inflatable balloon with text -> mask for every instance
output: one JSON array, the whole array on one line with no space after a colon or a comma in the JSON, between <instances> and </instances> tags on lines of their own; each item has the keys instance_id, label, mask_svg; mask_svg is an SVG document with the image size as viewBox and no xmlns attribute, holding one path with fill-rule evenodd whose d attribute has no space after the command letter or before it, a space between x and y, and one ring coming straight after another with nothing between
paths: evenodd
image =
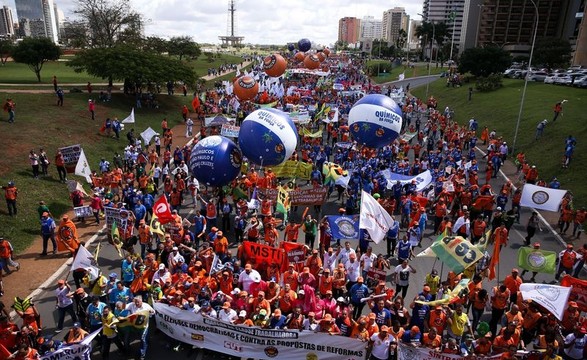
<instances>
[{"instance_id":1,"label":"inflatable balloon with text","mask_svg":"<svg viewBox=\"0 0 587 360\"><path fill-rule=\"evenodd\" d=\"M278 77L282 75L285 71L287 66L286 60L279 54L275 54L265 57L263 64L263 68L266 74L272 77Z\"/></svg>"},{"instance_id":2,"label":"inflatable balloon with text","mask_svg":"<svg viewBox=\"0 0 587 360\"><path fill-rule=\"evenodd\" d=\"M239 133L238 142L240 148L244 156L252 163L262 166L275 166L280 164L287 160L294 152L297 145L298 133L295 125L287 113L273 108L266 108L256 110L247 116L241 125Z\"/></svg>"},{"instance_id":3,"label":"inflatable balloon with text","mask_svg":"<svg viewBox=\"0 0 587 360\"><path fill-rule=\"evenodd\" d=\"M298 41L298 48L301 52L305 52L309 50L310 50L312 45L310 40L306 38L303 38Z\"/></svg>"},{"instance_id":4,"label":"inflatable balloon with text","mask_svg":"<svg viewBox=\"0 0 587 360\"><path fill-rule=\"evenodd\" d=\"M318 57L314 54L309 54L311 55L307 55L304 60L304 65L307 69L312 70L316 69L320 67L320 61Z\"/></svg>"},{"instance_id":5,"label":"inflatable balloon with text","mask_svg":"<svg viewBox=\"0 0 587 360\"><path fill-rule=\"evenodd\" d=\"M227 138L217 135L204 138L197 143L192 150L189 165L192 174L199 182L211 186L220 187L228 184L237 177L240 171L242 163L242 154L234 142Z\"/></svg>"},{"instance_id":6,"label":"inflatable balloon with text","mask_svg":"<svg viewBox=\"0 0 587 360\"><path fill-rule=\"evenodd\" d=\"M239 98L237 99L244 101L253 99L257 94L259 90L259 85L257 81L253 77L249 76L242 76L237 78L233 84L233 90L234 94Z\"/></svg>"},{"instance_id":7,"label":"inflatable balloon with text","mask_svg":"<svg viewBox=\"0 0 587 360\"><path fill-rule=\"evenodd\" d=\"M377 94L370 94L357 101L350 110L348 117L348 123L351 134L356 141L366 146L373 148L380 148L388 145L398 137L402 126L402 111L395 101L385 95Z\"/></svg>"}]
</instances>

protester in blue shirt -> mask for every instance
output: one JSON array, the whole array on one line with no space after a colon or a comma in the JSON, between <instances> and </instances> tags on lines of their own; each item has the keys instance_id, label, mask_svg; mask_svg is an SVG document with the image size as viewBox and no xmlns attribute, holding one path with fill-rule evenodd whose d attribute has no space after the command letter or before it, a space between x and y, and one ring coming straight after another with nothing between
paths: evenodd
<instances>
[{"instance_id":1,"label":"protester in blue shirt","mask_svg":"<svg viewBox=\"0 0 587 360\"><path fill-rule=\"evenodd\" d=\"M412 315L410 321L410 326L416 326L420 328L424 329L424 325L427 317L429 316L430 308L429 306L416 302L416 300L421 301L426 301L426 298L423 296L419 296L409 305L412 310Z\"/></svg>"},{"instance_id":2,"label":"protester in blue shirt","mask_svg":"<svg viewBox=\"0 0 587 360\"><path fill-rule=\"evenodd\" d=\"M119 301L123 302L125 305L132 300L132 294L129 288L124 286L123 281L118 281L115 287L110 291L109 295L109 299L110 307L114 308L116 303Z\"/></svg>"},{"instance_id":3,"label":"protester in blue shirt","mask_svg":"<svg viewBox=\"0 0 587 360\"><path fill-rule=\"evenodd\" d=\"M95 296L92 296L92 301L88 307L86 311L88 317L88 321L90 325L89 333L90 333L101 328L102 326L102 312L106 304L100 301L99 297Z\"/></svg>"},{"instance_id":4,"label":"protester in blue shirt","mask_svg":"<svg viewBox=\"0 0 587 360\"><path fill-rule=\"evenodd\" d=\"M43 212L41 219L41 230L43 241L43 250L40 256L47 256L47 251L48 241L50 238L52 243L53 249L53 254L55 254L57 250L57 245L55 237L55 231L56 225L54 220L50 217L48 212Z\"/></svg>"},{"instance_id":5,"label":"protester in blue shirt","mask_svg":"<svg viewBox=\"0 0 587 360\"><path fill-rule=\"evenodd\" d=\"M140 199L136 199L136 204L134 208L134 213L136 218L135 223L135 228L139 229L138 228L140 223L140 220L144 220L146 216L147 210Z\"/></svg>"},{"instance_id":6,"label":"protester in blue shirt","mask_svg":"<svg viewBox=\"0 0 587 360\"><path fill-rule=\"evenodd\" d=\"M273 315L270 320L269 323L268 328L271 329L283 329L286 325L287 318L283 315L282 314L280 309L275 309Z\"/></svg>"},{"instance_id":7,"label":"protester in blue shirt","mask_svg":"<svg viewBox=\"0 0 587 360\"><path fill-rule=\"evenodd\" d=\"M398 260L401 264L404 260L409 260L413 255L413 247L408 240L407 236L405 234L404 236L400 242L398 244L398 248L397 246L398 252Z\"/></svg>"},{"instance_id":8,"label":"protester in blue shirt","mask_svg":"<svg viewBox=\"0 0 587 360\"><path fill-rule=\"evenodd\" d=\"M121 269L122 280L125 286L130 286L130 285L134 279L133 262L132 257L129 253L126 257L122 262Z\"/></svg>"},{"instance_id":9,"label":"protester in blue shirt","mask_svg":"<svg viewBox=\"0 0 587 360\"><path fill-rule=\"evenodd\" d=\"M392 216L393 223L390 227L387 233L387 253L388 257L393 257L394 255L397 244L397 240L399 235L399 221L396 220L394 216Z\"/></svg>"},{"instance_id":10,"label":"protester in blue shirt","mask_svg":"<svg viewBox=\"0 0 587 360\"><path fill-rule=\"evenodd\" d=\"M350 288L349 293L351 299L351 303L353 306L353 318L359 318L365 305L365 302L361 302L361 299L369 296L369 289L364 283L364 279L362 276L358 276L357 283Z\"/></svg>"}]
</instances>

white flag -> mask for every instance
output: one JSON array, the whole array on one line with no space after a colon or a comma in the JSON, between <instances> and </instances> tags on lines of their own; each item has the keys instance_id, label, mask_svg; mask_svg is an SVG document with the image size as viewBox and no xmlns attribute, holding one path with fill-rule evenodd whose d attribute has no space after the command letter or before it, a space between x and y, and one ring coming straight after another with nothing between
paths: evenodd
<instances>
[{"instance_id":1,"label":"white flag","mask_svg":"<svg viewBox=\"0 0 587 360\"><path fill-rule=\"evenodd\" d=\"M132 108L130 115L121 122L122 123L126 124L127 123L135 123L134 108Z\"/></svg>"},{"instance_id":2,"label":"white flag","mask_svg":"<svg viewBox=\"0 0 587 360\"><path fill-rule=\"evenodd\" d=\"M362 191L359 228L362 229L366 229L369 234L375 243L379 244L385 237L389 229L393 223L391 216L387 212L372 196L364 191Z\"/></svg>"},{"instance_id":3,"label":"white flag","mask_svg":"<svg viewBox=\"0 0 587 360\"><path fill-rule=\"evenodd\" d=\"M94 257L84 246L80 246L72 264L70 268L74 271L80 269L84 269L89 271L93 279L97 278L100 270L96 261Z\"/></svg>"},{"instance_id":4,"label":"white flag","mask_svg":"<svg viewBox=\"0 0 587 360\"><path fill-rule=\"evenodd\" d=\"M147 129L140 134L144 141L145 145L148 145L153 137L157 134L156 131L149 127Z\"/></svg>"},{"instance_id":5,"label":"white flag","mask_svg":"<svg viewBox=\"0 0 587 360\"><path fill-rule=\"evenodd\" d=\"M405 72L400 74L399 73L398 79L399 77L399 81L406 79L405 78Z\"/></svg>"},{"instance_id":6,"label":"white flag","mask_svg":"<svg viewBox=\"0 0 587 360\"><path fill-rule=\"evenodd\" d=\"M86 157L83 149L82 148L75 170L75 175L77 175L85 177L88 183L92 183L91 175L91 171Z\"/></svg>"},{"instance_id":7,"label":"white flag","mask_svg":"<svg viewBox=\"0 0 587 360\"><path fill-rule=\"evenodd\" d=\"M522 191L522 195L520 205L522 206L549 211L557 212L558 211L563 198L567 191L538 186L530 184L525 184Z\"/></svg>"},{"instance_id":8,"label":"white flag","mask_svg":"<svg viewBox=\"0 0 587 360\"><path fill-rule=\"evenodd\" d=\"M78 190L84 194L86 196L88 196L88 194L80 183L75 180L67 180L67 186L70 193L72 193Z\"/></svg>"},{"instance_id":9,"label":"white flag","mask_svg":"<svg viewBox=\"0 0 587 360\"><path fill-rule=\"evenodd\" d=\"M568 301L572 288L573 287L566 287L554 285L540 284L528 283L520 284L520 291L524 300L531 300L541 305L550 312L558 319L562 321L564 311L565 311L568 305Z\"/></svg>"}]
</instances>

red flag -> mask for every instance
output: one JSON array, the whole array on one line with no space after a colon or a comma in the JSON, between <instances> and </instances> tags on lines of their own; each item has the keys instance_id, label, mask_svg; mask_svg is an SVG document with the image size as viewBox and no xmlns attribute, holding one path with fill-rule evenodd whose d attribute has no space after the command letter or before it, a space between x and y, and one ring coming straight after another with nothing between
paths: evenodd
<instances>
[{"instance_id":1,"label":"red flag","mask_svg":"<svg viewBox=\"0 0 587 360\"><path fill-rule=\"evenodd\" d=\"M488 278L491 280L495 279L496 275L495 269L496 265L499 261L500 257L500 249L501 245L499 242L495 242L494 245L493 256L492 254L491 260L489 266L489 274Z\"/></svg>"},{"instance_id":2,"label":"red flag","mask_svg":"<svg viewBox=\"0 0 587 360\"><path fill-rule=\"evenodd\" d=\"M191 104L194 111L197 111L199 109L200 105L200 100L198 96L195 96Z\"/></svg>"},{"instance_id":3,"label":"red flag","mask_svg":"<svg viewBox=\"0 0 587 360\"><path fill-rule=\"evenodd\" d=\"M166 224L174 220L171 213L169 204L165 196L166 195L162 195L155 203L153 207L153 211L156 216L161 224Z\"/></svg>"},{"instance_id":4,"label":"red flag","mask_svg":"<svg viewBox=\"0 0 587 360\"><path fill-rule=\"evenodd\" d=\"M6 348L3 344L0 344L0 359L3 360L7 359L11 356L11 352L7 349Z\"/></svg>"},{"instance_id":5,"label":"red flag","mask_svg":"<svg viewBox=\"0 0 587 360\"><path fill-rule=\"evenodd\" d=\"M252 263L255 270L264 269L274 263L279 264L282 271L285 271L287 267L287 261L284 250L280 248L274 248L270 246L253 242L245 241L243 243L246 261Z\"/></svg>"},{"instance_id":6,"label":"red flag","mask_svg":"<svg viewBox=\"0 0 587 360\"><path fill-rule=\"evenodd\" d=\"M579 310L584 312L587 311L587 280L583 280L575 278L568 274L561 278L560 285L566 287L572 287L571 294L568 301L573 301L577 302Z\"/></svg>"},{"instance_id":7,"label":"red flag","mask_svg":"<svg viewBox=\"0 0 587 360\"><path fill-rule=\"evenodd\" d=\"M306 246L303 244L284 241L280 243L281 248L285 251L285 256L286 254L285 261L289 264L295 264L296 271L301 271L305 263Z\"/></svg>"}]
</instances>

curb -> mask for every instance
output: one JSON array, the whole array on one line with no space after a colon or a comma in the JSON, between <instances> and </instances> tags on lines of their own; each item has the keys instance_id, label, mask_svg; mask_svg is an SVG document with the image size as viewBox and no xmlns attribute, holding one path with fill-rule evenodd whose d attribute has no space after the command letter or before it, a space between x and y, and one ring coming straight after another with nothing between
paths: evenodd
<instances>
[{"instance_id":1,"label":"curb","mask_svg":"<svg viewBox=\"0 0 587 360\"><path fill-rule=\"evenodd\" d=\"M61 265L53 274L31 293L27 297L32 299L48 288L56 283L56 279L66 272L73 262L73 258L69 258L66 262ZM104 230L106 229L106 225L105 225L85 243L85 247L87 248L100 236L104 234ZM18 316L14 310L9 313L9 317L11 321L14 321Z\"/></svg>"}]
</instances>

